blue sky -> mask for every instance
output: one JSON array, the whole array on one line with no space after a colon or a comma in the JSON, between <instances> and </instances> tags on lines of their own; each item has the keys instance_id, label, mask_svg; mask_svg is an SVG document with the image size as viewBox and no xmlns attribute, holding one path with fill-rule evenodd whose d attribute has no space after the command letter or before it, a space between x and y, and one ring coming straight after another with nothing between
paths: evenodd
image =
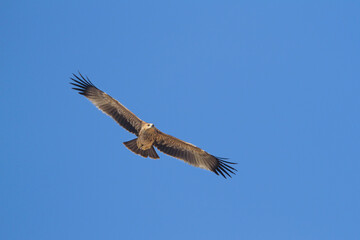
<instances>
[{"instance_id":1,"label":"blue sky","mask_svg":"<svg viewBox=\"0 0 360 240\"><path fill-rule=\"evenodd\" d=\"M277 239L357 239L360 234L360 127L360 71L360 2L354 1L178 1L2 1L0 11L0 67L2 75L0 82L1 131L0 140L0 239ZM97 109L88 101L70 88L69 77L78 70L87 75L98 87L118 100L144 120L155 124L160 130L194 144L217 156L227 157L237 163L238 174L231 179L223 179L210 172L193 167L160 153L160 160L143 159L127 150L121 143L135 138Z\"/></svg>"}]
</instances>

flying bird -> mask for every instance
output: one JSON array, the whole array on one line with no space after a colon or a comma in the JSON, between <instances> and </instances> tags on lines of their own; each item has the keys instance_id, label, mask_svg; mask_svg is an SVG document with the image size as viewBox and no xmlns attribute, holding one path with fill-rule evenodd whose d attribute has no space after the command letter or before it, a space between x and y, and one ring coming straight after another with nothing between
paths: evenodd
<instances>
[{"instance_id":1,"label":"flying bird","mask_svg":"<svg viewBox=\"0 0 360 240\"><path fill-rule=\"evenodd\" d=\"M154 124L145 122L138 117L119 102L104 92L99 89L86 77L86 80L79 72L79 76L73 74L74 78L69 78L74 81L69 83L76 87L72 88L78 91L79 94L83 95L95 105L99 109L111 117L121 126L138 137L137 138L123 143L128 149L136 154L146 158L159 159L158 155L154 148L155 147L162 152L196 167L202 168L213 172L218 175L220 174L225 178L231 174L235 174L236 169L231 166L231 165L236 163L225 161L225 158L216 157L190 143L181 140L170 135L164 133L157 129Z\"/></svg>"}]
</instances>

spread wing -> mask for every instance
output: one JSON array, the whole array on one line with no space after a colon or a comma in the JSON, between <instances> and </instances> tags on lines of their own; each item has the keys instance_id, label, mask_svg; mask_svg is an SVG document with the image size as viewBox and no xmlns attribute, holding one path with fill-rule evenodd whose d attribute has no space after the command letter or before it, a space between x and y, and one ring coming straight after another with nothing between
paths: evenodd
<instances>
[{"instance_id":1,"label":"spread wing","mask_svg":"<svg viewBox=\"0 0 360 240\"><path fill-rule=\"evenodd\" d=\"M226 161L222 158L216 157L195 146L191 144L161 132L162 131L158 131L158 134L154 143L154 146L162 152L171 156L182 160L196 167L199 167L213 172L218 175L221 174L225 179L227 174L227 176L231 177L230 173L235 174L236 169L229 165L236 164L231 162Z\"/></svg>"},{"instance_id":2,"label":"spread wing","mask_svg":"<svg viewBox=\"0 0 360 240\"><path fill-rule=\"evenodd\" d=\"M96 87L94 85L88 78L86 79L79 73L80 77L74 74L73 74L75 78L71 78L74 82L70 83L75 86L73 89L79 91L79 94L83 95L87 98L98 108L106 114L113 118L116 122L130 132L138 136L143 121L134 114L120 103L116 100Z\"/></svg>"}]
</instances>

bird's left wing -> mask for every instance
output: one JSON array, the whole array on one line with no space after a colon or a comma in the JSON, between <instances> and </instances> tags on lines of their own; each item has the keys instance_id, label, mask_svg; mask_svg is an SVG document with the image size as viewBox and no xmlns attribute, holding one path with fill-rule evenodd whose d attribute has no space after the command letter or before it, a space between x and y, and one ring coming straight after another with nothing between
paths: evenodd
<instances>
[{"instance_id":1,"label":"bird's left wing","mask_svg":"<svg viewBox=\"0 0 360 240\"><path fill-rule=\"evenodd\" d=\"M154 143L154 146L162 152L171 156L182 160L196 167L199 167L213 172L218 175L221 174L225 178L226 178L225 174L230 177L232 176L229 173L235 174L236 169L229 165L236 164L231 162L226 161L222 158L216 157L195 146L191 144L164 133L158 130L158 133Z\"/></svg>"},{"instance_id":2,"label":"bird's left wing","mask_svg":"<svg viewBox=\"0 0 360 240\"><path fill-rule=\"evenodd\" d=\"M143 121L134 114L119 102L107 94L97 88L88 78L86 79L79 73L80 77L74 74L73 74L75 78L71 78L74 82L70 83L75 86L74 90L78 90L80 95L81 94L87 98L98 108L106 114L113 118L116 122L130 132L138 136Z\"/></svg>"}]
</instances>

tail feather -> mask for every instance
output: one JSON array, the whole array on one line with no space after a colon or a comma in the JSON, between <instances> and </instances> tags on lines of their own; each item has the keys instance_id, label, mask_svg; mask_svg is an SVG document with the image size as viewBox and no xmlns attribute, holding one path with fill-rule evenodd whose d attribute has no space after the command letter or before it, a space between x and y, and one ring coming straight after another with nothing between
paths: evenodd
<instances>
[{"instance_id":1,"label":"tail feather","mask_svg":"<svg viewBox=\"0 0 360 240\"><path fill-rule=\"evenodd\" d=\"M159 159L159 157L156 152L153 146L149 149L145 151L147 151L148 152L148 156L153 159Z\"/></svg>"},{"instance_id":2,"label":"tail feather","mask_svg":"<svg viewBox=\"0 0 360 240\"><path fill-rule=\"evenodd\" d=\"M140 150L141 151L138 147L137 144L136 140L137 142L137 138L123 143L128 149L136 154L140 154Z\"/></svg>"},{"instance_id":3,"label":"tail feather","mask_svg":"<svg viewBox=\"0 0 360 240\"><path fill-rule=\"evenodd\" d=\"M123 143L128 149L138 155L142 156L146 158L149 157L153 159L159 159L159 157L156 152L153 146L149 149L145 150L141 150L137 145L137 138Z\"/></svg>"}]
</instances>

